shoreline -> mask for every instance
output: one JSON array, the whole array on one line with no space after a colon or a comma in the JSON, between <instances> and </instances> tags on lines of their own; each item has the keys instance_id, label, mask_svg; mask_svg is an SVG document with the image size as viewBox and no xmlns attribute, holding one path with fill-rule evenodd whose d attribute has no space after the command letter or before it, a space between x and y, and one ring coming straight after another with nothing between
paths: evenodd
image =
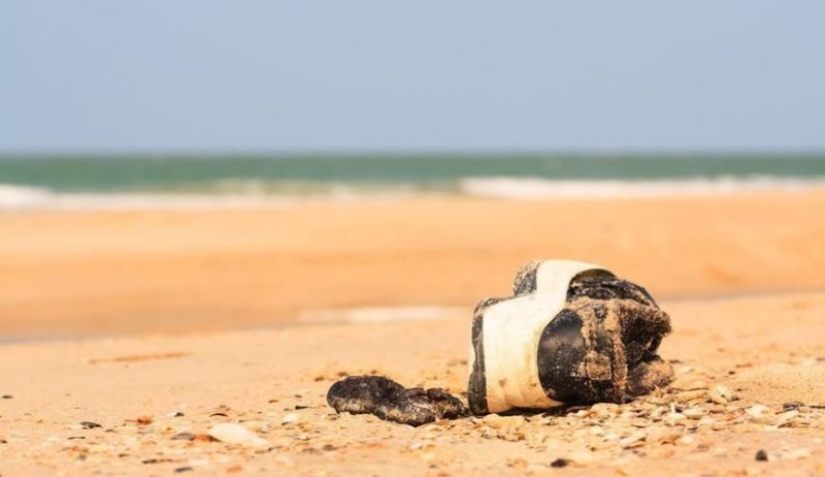
<instances>
[{"instance_id":1,"label":"shoreline","mask_svg":"<svg viewBox=\"0 0 825 477\"><path fill-rule=\"evenodd\" d=\"M288 190L282 193L266 191L267 183L255 181L236 181L235 186L239 191L209 191L59 192L41 187L0 183L0 214L51 212L84 212L171 211L186 212L203 211L266 210L324 204L340 204L361 205L375 203L423 200L448 200L580 201L700 199L746 195L822 193L825 189L825 177L781 177L755 176L749 177L687 178L677 179L550 179L535 177L465 177L448 186L427 189L414 184L396 184L318 183L316 192L290 193L288 180L284 184Z\"/></svg>"}]
</instances>

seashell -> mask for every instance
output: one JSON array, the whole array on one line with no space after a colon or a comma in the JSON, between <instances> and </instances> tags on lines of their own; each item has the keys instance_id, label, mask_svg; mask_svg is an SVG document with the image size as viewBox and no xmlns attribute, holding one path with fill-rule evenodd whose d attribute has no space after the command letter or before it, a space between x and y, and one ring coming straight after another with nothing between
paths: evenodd
<instances>
[{"instance_id":1,"label":"seashell","mask_svg":"<svg viewBox=\"0 0 825 477\"><path fill-rule=\"evenodd\" d=\"M209 429L208 435L219 441L231 444L235 444L254 447L261 447L269 445L267 441L245 427L239 424L229 423L222 423L216 425Z\"/></svg>"},{"instance_id":2,"label":"seashell","mask_svg":"<svg viewBox=\"0 0 825 477\"><path fill-rule=\"evenodd\" d=\"M573 403L624 402L632 396L645 394L670 382L673 376L673 368L656 354L661 340L670 330L670 320L644 288L617 277L601 266L562 259L530 262L517 273L512 298L483 300L476 308L473 321L468 400L470 410L475 414L499 413L514 409L545 409Z\"/></svg>"}]
</instances>

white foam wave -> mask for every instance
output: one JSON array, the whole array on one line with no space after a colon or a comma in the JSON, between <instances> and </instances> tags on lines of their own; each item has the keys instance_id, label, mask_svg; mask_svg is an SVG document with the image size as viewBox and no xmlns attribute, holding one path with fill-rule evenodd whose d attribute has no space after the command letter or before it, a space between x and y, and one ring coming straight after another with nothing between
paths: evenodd
<instances>
[{"instance_id":1,"label":"white foam wave","mask_svg":"<svg viewBox=\"0 0 825 477\"><path fill-rule=\"evenodd\" d=\"M344 202L374 200L383 201L408 197L419 192L415 188L382 184L358 184L323 182L237 180L222 180L202 185L198 189L167 192L97 192L93 193L71 192L56 192L46 188L5 184L0 183L0 210L107 210L158 209L189 210L231 208L266 208L286 206L313 201L327 201Z\"/></svg>"},{"instance_id":2,"label":"white foam wave","mask_svg":"<svg viewBox=\"0 0 825 477\"><path fill-rule=\"evenodd\" d=\"M55 193L48 189L0 184L0 210L111 210L156 209L189 210L224 208L248 208L284 206L296 201L287 197L258 195L254 194L215 195L209 194L160 194L138 193Z\"/></svg>"},{"instance_id":3,"label":"white foam wave","mask_svg":"<svg viewBox=\"0 0 825 477\"><path fill-rule=\"evenodd\" d=\"M558 180L529 177L525 178L503 177L481 178L464 178L459 183L460 193L476 196L518 199L553 198L589 198L688 196L723 194L754 191L790 191L817 188L825 188L825 178L787 178L771 176L727 177L669 180Z\"/></svg>"}]
</instances>

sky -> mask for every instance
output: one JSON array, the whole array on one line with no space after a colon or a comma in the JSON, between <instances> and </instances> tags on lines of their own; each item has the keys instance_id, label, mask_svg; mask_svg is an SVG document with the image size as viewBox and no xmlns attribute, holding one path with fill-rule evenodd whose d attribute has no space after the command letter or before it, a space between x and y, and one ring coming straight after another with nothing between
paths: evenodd
<instances>
[{"instance_id":1,"label":"sky","mask_svg":"<svg viewBox=\"0 0 825 477\"><path fill-rule=\"evenodd\" d=\"M702 151L825 150L825 1L594 1L584 2L455 0L402 2L349 0L252 1L3 0L0 4L0 152L191 151L241 152L352 151Z\"/></svg>"}]
</instances>

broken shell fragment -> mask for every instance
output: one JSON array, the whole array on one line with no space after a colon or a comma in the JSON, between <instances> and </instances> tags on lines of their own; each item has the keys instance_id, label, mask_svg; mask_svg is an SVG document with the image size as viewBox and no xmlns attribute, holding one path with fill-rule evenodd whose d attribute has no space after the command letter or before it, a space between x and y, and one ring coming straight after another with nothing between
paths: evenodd
<instances>
[{"instance_id":1,"label":"broken shell fragment","mask_svg":"<svg viewBox=\"0 0 825 477\"><path fill-rule=\"evenodd\" d=\"M225 443L256 447L263 447L268 445L268 441L262 438L247 428L242 425L233 423L222 423L216 425L209 429L208 435L217 440Z\"/></svg>"}]
</instances>

